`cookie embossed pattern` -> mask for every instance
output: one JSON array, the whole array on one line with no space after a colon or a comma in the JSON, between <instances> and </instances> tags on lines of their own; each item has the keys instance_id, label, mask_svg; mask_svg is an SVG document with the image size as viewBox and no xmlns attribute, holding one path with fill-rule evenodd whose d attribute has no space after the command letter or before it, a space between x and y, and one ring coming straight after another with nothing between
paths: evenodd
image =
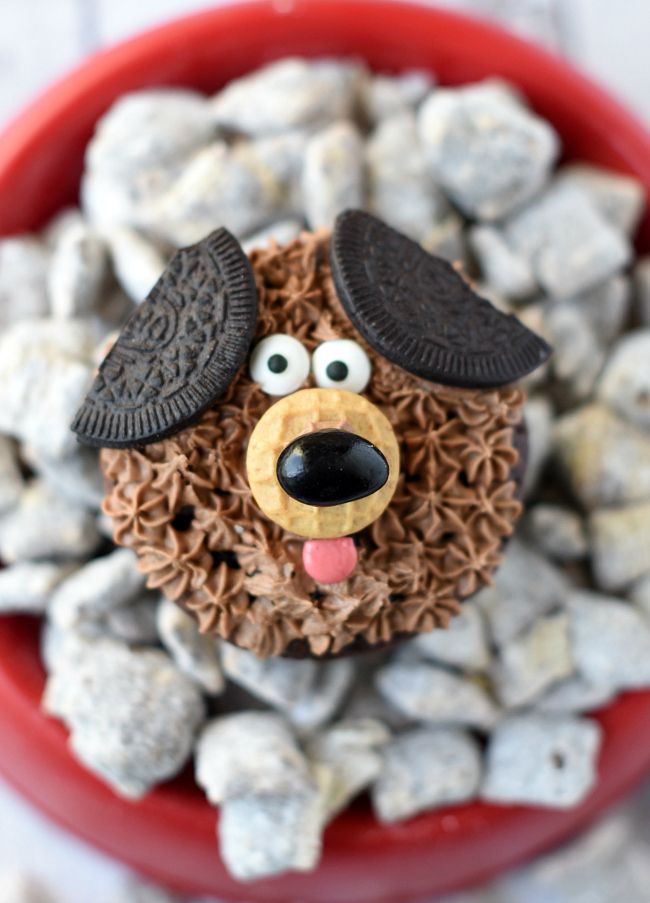
<instances>
[{"instance_id":1,"label":"cookie embossed pattern","mask_svg":"<svg viewBox=\"0 0 650 903\"><path fill-rule=\"evenodd\" d=\"M2 242L1 444L0 595L3 610L44 613L42 657L48 672L44 706L66 729L37 711L42 689L32 628L14 617L0 623L0 697L9 716L0 720L4 769L58 818L170 883L223 897L314 901L425 898L513 861L586 822L643 769L644 694L617 694L650 683L647 613L647 433L644 413L644 266L637 269L638 305L627 268L644 195L636 179L591 166L556 162L560 137L510 83L495 80L445 88L433 85L430 48L451 41L456 18L400 5L399 34L408 34L409 57L427 71L381 76L348 59L284 59L232 81L212 97L186 89L144 89L123 97L101 118L87 153L81 207L63 212L39 235L13 237ZM206 408L196 394L173 411L163 438L136 416L124 447L79 447L69 428L107 354L134 313L160 338L171 321L148 315L149 299L169 294L180 306L173 257L216 231L226 228L243 273L245 353ZM442 292L404 293L403 257L442 275L448 304L456 295L513 335L507 355L523 340L550 359L533 372L511 357L521 388L499 380L480 386L452 384L472 372L461 326L450 333L448 360L416 353L435 346ZM632 153L643 142L618 113L626 158L594 131L590 89L568 72L570 121L553 101L551 62L530 49L537 62L511 72L537 110L555 122L567 155L642 172ZM362 295L334 274L340 223L369 222L398 252L379 255ZM207 343L192 351L201 322L178 331L191 354L171 357L159 374L168 388L198 374L189 361L210 362ZM210 22L268 12L267 28L245 30L251 40L272 40L276 11L256 4L206 13L190 44L198 48ZM390 309L389 283L408 306L412 334L375 330ZM480 30L474 62L511 40L463 21L458 47ZM197 249L208 278L183 279L191 300L213 279L219 261ZM215 813L187 774L164 786L193 756L197 782L218 811L220 858L214 848ZM213 89L231 45L220 40L200 87ZM322 36L335 6L311 0L302 16L321 17ZM464 77L475 81L509 57L505 49ZM336 15L331 47L339 47L346 20ZM131 412L144 400L135 382L127 393ZM283 16L282 41L303 19ZM397 66L378 51L372 65L389 71ZM28 762L39 759L38 779L26 784ZM416 52L430 21L445 20ZM426 375L408 369L409 361L426 360ZM378 3L376 21L397 13ZM9 674L29 682L29 700ZM28 745L18 734L29 716ZM61 144L50 140L49 166ZM441 80L451 74L441 53ZM18 217L23 202L3 208Z\"/></svg>"},{"instance_id":2,"label":"cookie embossed pattern","mask_svg":"<svg viewBox=\"0 0 650 903\"><path fill-rule=\"evenodd\" d=\"M71 427L89 445L115 447L162 439L201 412L227 387L247 355L255 322L256 308L252 273L242 249L226 230L220 229L201 245L177 253L165 270L164 286L157 284L150 298L133 313L100 367L100 372L85 403Z\"/></svg>"},{"instance_id":3,"label":"cookie embossed pattern","mask_svg":"<svg viewBox=\"0 0 650 903\"><path fill-rule=\"evenodd\" d=\"M549 355L548 344L512 316L505 316L486 300L476 296L448 262L426 253L424 249L368 214L349 212L341 215L334 241L334 280L349 316L366 339L390 360L425 379L447 384L472 388L500 386L515 382L545 363ZM427 301L436 298L435 305Z\"/></svg>"}]
</instances>

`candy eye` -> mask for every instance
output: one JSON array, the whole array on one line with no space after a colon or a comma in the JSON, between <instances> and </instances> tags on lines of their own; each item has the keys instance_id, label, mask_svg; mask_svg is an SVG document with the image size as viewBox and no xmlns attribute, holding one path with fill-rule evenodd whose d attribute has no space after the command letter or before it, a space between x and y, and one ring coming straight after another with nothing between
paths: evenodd
<instances>
[{"instance_id":1,"label":"candy eye","mask_svg":"<svg viewBox=\"0 0 650 903\"><path fill-rule=\"evenodd\" d=\"M368 384L371 374L371 363L367 354L357 342L347 339L338 339L324 342L316 348L312 356L312 369L317 386L324 388L339 388L358 393L362 392Z\"/></svg>"},{"instance_id":2,"label":"candy eye","mask_svg":"<svg viewBox=\"0 0 650 903\"><path fill-rule=\"evenodd\" d=\"M285 334L275 334L262 339L253 350L250 360L250 376L258 383L265 393L274 396L283 396L297 390L309 376L310 360L307 350L297 339Z\"/></svg>"}]
</instances>

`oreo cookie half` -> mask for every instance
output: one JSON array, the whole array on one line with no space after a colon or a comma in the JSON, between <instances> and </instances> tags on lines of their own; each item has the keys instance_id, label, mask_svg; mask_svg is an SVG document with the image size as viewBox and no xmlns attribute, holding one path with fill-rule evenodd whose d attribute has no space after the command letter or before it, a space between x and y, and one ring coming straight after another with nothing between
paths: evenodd
<instances>
[{"instance_id":1,"label":"oreo cookie half","mask_svg":"<svg viewBox=\"0 0 650 903\"><path fill-rule=\"evenodd\" d=\"M101 447L132 447L157 441L186 427L225 391L248 355L257 320L257 296L254 278L248 259L236 239L222 227L200 242L177 252L148 296L128 320L116 342L100 366L98 374L72 425L82 443Z\"/></svg>"},{"instance_id":2,"label":"oreo cookie half","mask_svg":"<svg viewBox=\"0 0 650 903\"><path fill-rule=\"evenodd\" d=\"M429 254L418 244L370 214L348 209L337 217L331 244L332 275L341 301L353 324L373 348L393 363L422 378L447 385L476 388L501 386L518 380L545 362L551 354L550 346L513 316L501 313L489 302L475 293L447 261Z\"/></svg>"}]
</instances>

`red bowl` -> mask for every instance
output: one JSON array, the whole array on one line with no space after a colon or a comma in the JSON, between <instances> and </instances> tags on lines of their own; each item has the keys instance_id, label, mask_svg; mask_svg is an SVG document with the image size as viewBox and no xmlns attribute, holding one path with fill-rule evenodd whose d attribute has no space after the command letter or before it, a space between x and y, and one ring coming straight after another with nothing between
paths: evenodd
<instances>
[{"instance_id":1,"label":"red bowl","mask_svg":"<svg viewBox=\"0 0 650 903\"><path fill-rule=\"evenodd\" d=\"M650 768L650 692L628 694L596 715L605 733L597 787L582 805L566 812L475 803L438 810L393 827L378 826L364 802L351 807L327 829L322 863L312 875L295 874L245 885L230 879L218 857L215 841L215 815L187 774L134 803L121 800L75 762L68 752L64 728L40 713L39 702L45 677L39 659L37 622L24 618L0 618L0 770L19 790L62 825L162 883L189 893L207 893L231 900L282 903L402 903L469 886L556 843L583 827ZM420 67L434 71L443 83L455 84L497 75L512 80L562 135L566 157L584 159L636 175L650 190L650 139L636 121L613 100L558 59L493 27L447 12L408 4L349 0L280 0L224 7L177 21L97 55L45 94L11 125L0 141L0 234L36 228L58 209L76 198L84 148L99 116L126 90L171 83L212 91L232 77L286 54L360 56L378 71ZM641 229L640 247L650 251L650 220Z\"/></svg>"}]
</instances>

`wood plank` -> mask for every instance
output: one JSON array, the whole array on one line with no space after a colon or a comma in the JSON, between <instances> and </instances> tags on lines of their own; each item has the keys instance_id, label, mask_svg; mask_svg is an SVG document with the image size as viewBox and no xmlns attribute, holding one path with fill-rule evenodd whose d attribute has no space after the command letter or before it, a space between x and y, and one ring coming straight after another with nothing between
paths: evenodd
<instances>
[{"instance_id":1,"label":"wood plank","mask_svg":"<svg viewBox=\"0 0 650 903\"><path fill-rule=\"evenodd\" d=\"M79 26L78 0L4 0L0 5L0 123L22 107L31 97L62 74L79 60L86 49Z\"/></svg>"}]
</instances>

